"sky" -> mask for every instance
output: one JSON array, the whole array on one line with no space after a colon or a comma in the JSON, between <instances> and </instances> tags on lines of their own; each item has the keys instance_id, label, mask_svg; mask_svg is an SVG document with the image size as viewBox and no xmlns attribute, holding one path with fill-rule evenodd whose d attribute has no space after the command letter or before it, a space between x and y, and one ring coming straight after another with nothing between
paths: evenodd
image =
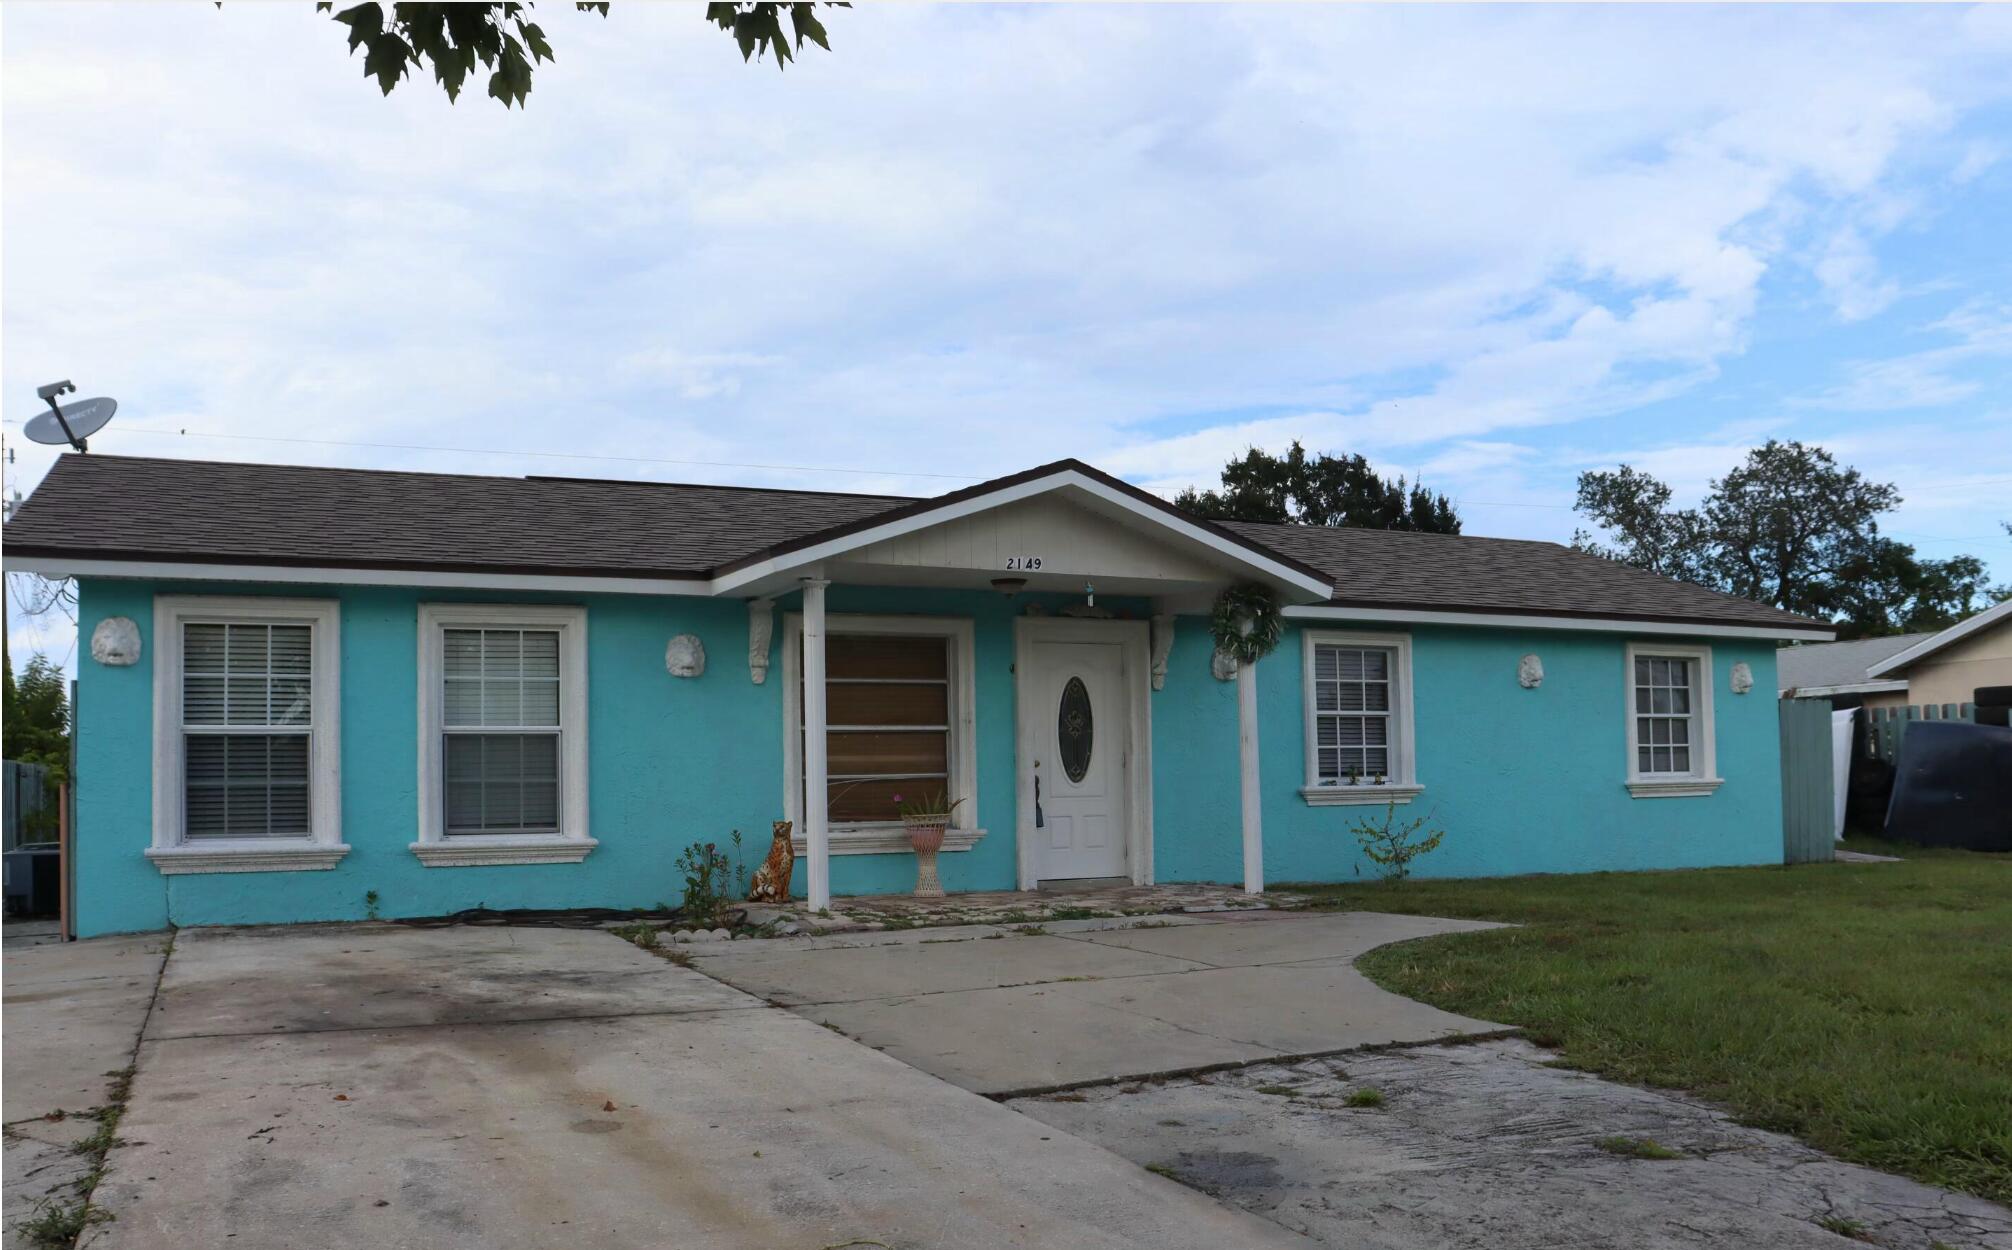
<instances>
[{"instance_id":1,"label":"sky","mask_svg":"<svg viewBox=\"0 0 2012 1250\"><path fill-rule=\"evenodd\" d=\"M931 494L1070 455L1162 493L1206 483L1247 446L1353 452L1453 497L1469 533L1569 541L1577 474L1626 463L1662 476L1689 503L1766 438L1814 441L1904 494L1884 529L1933 557L1975 553L2012 581L2012 291L2012 7L866 6L825 13L833 50L749 66L693 5L615 4L606 19L549 2L538 13L555 51L522 111L411 79L383 98L333 21L305 4L8 3L0 7L0 388L9 490L31 491L55 454L19 437L39 385L62 377L121 403L96 452L516 475L538 473ZM23 616L9 603L10 645L72 660L68 622Z\"/></svg>"}]
</instances>

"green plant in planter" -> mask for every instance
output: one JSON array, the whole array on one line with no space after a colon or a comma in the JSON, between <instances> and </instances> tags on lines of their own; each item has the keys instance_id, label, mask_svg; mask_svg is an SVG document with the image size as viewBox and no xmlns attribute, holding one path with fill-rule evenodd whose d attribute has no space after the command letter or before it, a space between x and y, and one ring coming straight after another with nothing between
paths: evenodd
<instances>
[{"instance_id":1,"label":"green plant in planter","mask_svg":"<svg viewBox=\"0 0 2012 1250\"><path fill-rule=\"evenodd\" d=\"M1387 804L1384 816L1358 818L1352 828L1365 857L1378 866L1380 876L1387 882L1399 881L1408 876L1412 861L1438 848L1446 834L1443 828L1424 833L1432 814L1402 822L1396 816L1396 800Z\"/></svg>"},{"instance_id":2,"label":"green plant in planter","mask_svg":"<svg viewBox=\"0 0 2012 1250\"><path fill-rule=\"evenodd\" d=\"M939 790L933 795L920 796L911 801L898 794L892 796L901 819L906 823L915 824L948 823L955 810L964 800L949 800L946 792Z\"/></svg>"}]
</instances>

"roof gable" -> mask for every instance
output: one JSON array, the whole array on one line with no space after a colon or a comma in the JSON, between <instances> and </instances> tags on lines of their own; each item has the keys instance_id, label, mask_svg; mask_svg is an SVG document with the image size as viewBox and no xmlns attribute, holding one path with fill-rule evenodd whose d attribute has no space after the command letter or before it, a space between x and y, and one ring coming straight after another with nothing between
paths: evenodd
<instances>
[{"instance_id":1,"label":"roof gable","mask_svg":"<svg viewBox=\"0 0 2012 1250\"><path fill-rule=\"evenodd\" d=\"M1293 601L1325 600L1332 588L1328 576L1289 555L1212 522L1188 515L1162 499L1071 458L904 506L784 542L721 566L715 573L720 590L729 591L760 584L822 562L849 557L923 531L1046 496L1061 495L1105 521L1152 533L1160 542L1207 554L1218 568L1269 583Z\"/></svg>"},{"instance_id":2,"label":"roof gable","mask_svg":"<svg viewBox=\"0 0 2012 1250\"><path fill-rule=\"evenodd\" d=\"M1876 677L1892 675L1965 639L1979 634L2001 623L2012 624L2012 600L2008 600L1976 614L1878 663L1871 668L1870 675Z\"/></svg>"}]
</instances>

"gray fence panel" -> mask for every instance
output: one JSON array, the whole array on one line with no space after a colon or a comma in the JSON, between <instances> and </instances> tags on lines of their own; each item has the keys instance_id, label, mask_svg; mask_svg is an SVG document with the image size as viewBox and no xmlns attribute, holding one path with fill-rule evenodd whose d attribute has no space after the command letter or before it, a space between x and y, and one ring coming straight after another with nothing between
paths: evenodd
<instances>
[{"instance_id":1,"label":"gray fence panel","mask_svg":"<svg viewBox=\"0 0 2012 1250\"><path fill-rule=\"evenodd\" d=\"M1822 699L1782 699L1779 706L1783 817L1784 862L1789 864L1826 862L1834 858L1834 793L1830 702Z\"/></svg>"}]
</instances>

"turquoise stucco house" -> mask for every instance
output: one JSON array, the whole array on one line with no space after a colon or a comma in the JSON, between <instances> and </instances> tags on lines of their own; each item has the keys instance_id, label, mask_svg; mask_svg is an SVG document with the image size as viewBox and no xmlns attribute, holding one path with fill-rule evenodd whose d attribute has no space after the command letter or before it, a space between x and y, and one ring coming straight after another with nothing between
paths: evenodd
<instances>
[{"instance_id":1,"label":"turquoise stucco house","mask_svg":"<svg viewBox=\"0 0 2012 1250\"><path fill-rule=\"evenodd\" d=\"M940 862L948 890L998 890L1080 879L1231 882L1352 879L1364 869L1349 825L1393 800L1448 834L1419 872L1446 876L1773 863L1782 859L1774 657L1779 639L1828 639L1824 625L1539 542L1202 521L1078 461L1063 461L932 499L555 478L516 479L66 454L7 528L7 566L79 581L76 912L78 932L441 914L467 907L645 906L679 897L675 859L686 845L741 830L757 860L777 818L798 830L797 890L811 897L909 890L915 873L893 797L941 790L960 801ZM1216 654L1207 615L1224 588L1252 584L1283 604L1284 640L1267 658L1241 667Z\"/></svg>"}]
</instances>

